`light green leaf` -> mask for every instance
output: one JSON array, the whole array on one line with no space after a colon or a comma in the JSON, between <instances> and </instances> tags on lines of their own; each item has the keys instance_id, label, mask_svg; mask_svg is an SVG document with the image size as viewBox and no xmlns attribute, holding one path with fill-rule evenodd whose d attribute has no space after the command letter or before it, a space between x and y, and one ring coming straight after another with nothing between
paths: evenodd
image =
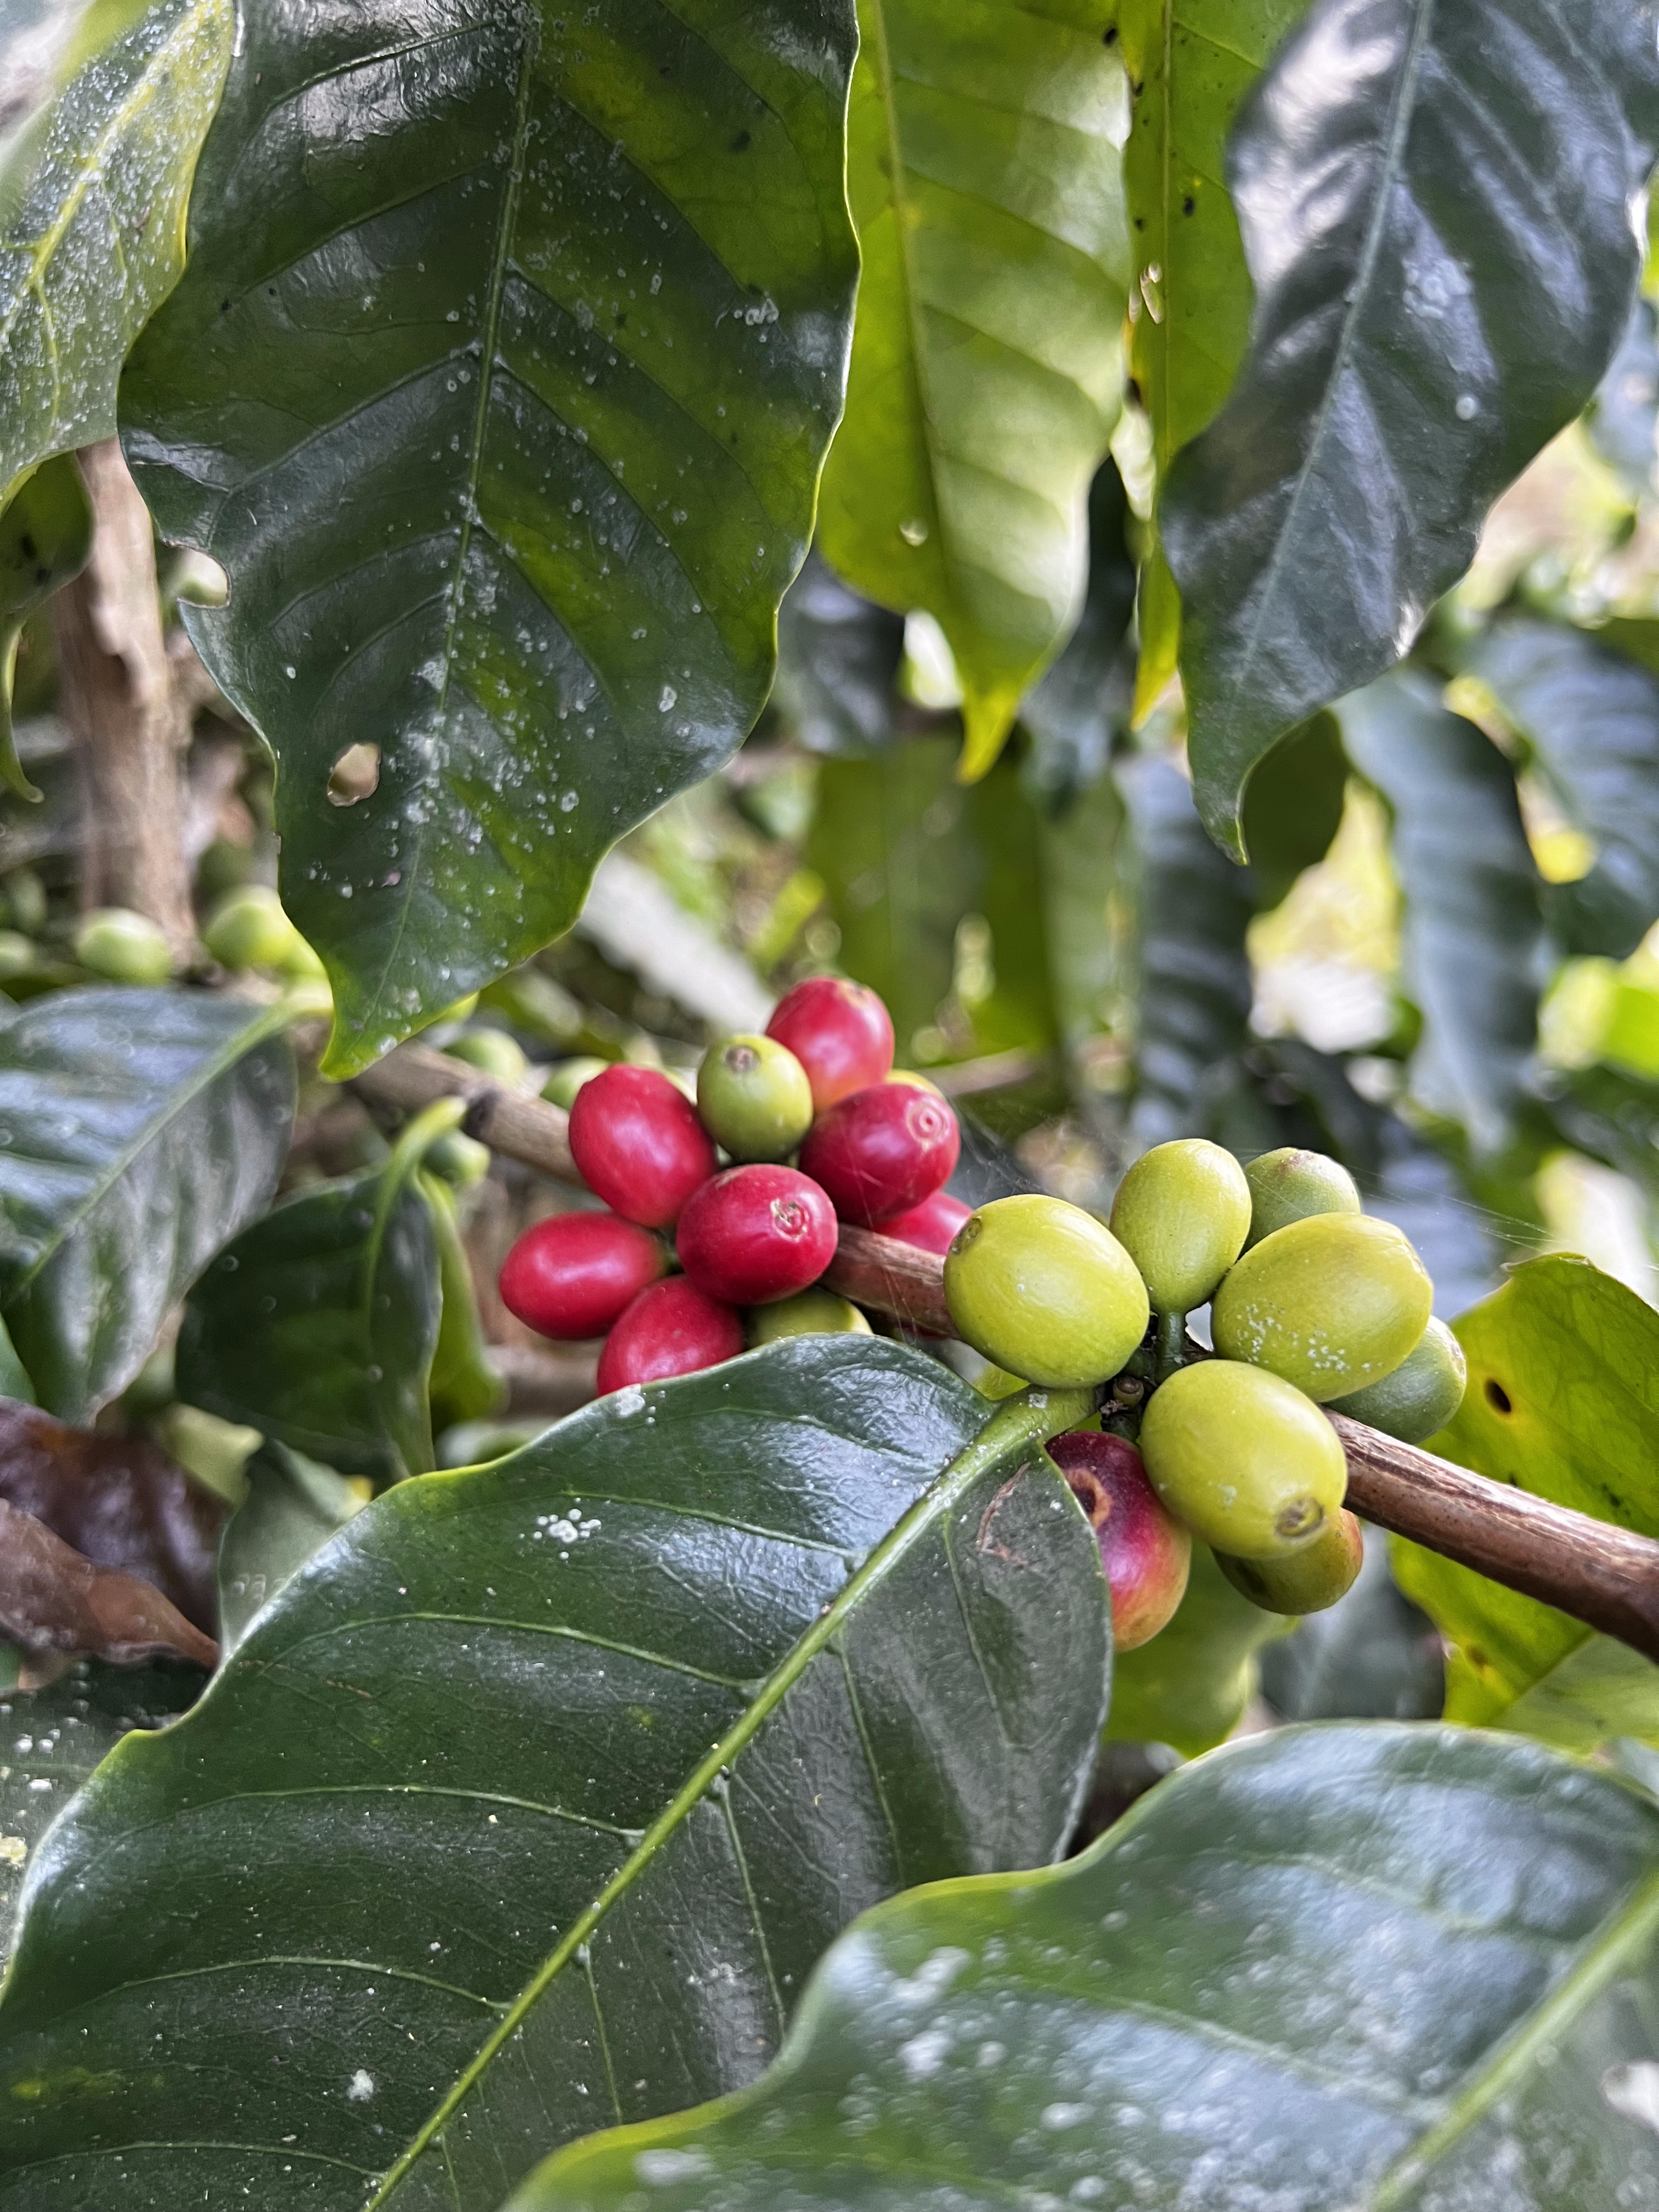
<instances>
[{"instance_id":1,"label":"light green leaf","mask_svg":"<svg viewBox=\"0 0 1659 2212\"><path fill-rule=\"evenodd\" d=\"M223 86L235 22L232 0L93 0L69 41L52 100L15 137L0 164L0 508L40 461L114 434L117 380L129 347L179 276L184 263L185 214L196 160Z\"/></svg>"},{"instance_id":2,"label":"light green leaf","mask_svg":"<svg viewBox=\"0 0 1659 2212\"><path fill-rule=\"evenodd\" d=\"M1556 1255L1528 1262L1455 1325L1470 1366L1463 1407L1431 1448L1459 1463L1593 1517L1654 1537L1659 1528L1659 1316L1632 1291L1582 1260ZM1447 1718L1520 1730L1583 1752L1625 1735L1659 1746L1659 1668L1575 1620L1420 1548L1395 1540L1396 1573L1405 1592L1428 1613L1454 1646L1448 1677Z\"/></svg>"},{"instance_id":3,"label":"light green leaf","mask_svg":"<svg viewBox=\"0 0 1659 2212\"><path fill-rule=\"evenodd\" d=\"M819 533L826 558L860 592L899 611L928 611L943 626L965 690L963 774L981 775L1000 752L1024 692L1060 647L1079 615L1086 574L1085 499L1119 410L1122 378L1120 342L1128 268L1120 155L1127 120L1123 72L1107 43L1112 0L864 0L848 130L848 189L863 260L845 418L825 470Z\"/></svg>"},{"instance_id":4,"label":"light green leaf","mask_svg":"<svg viewBox=\"0 0 1659 2212\"><path fill-rule=\"evenodd\" d=\"M290 1014L202 992L98 987L53 992L0 1015L0 1314L44 1407L67 1421L83 1423L138 1372L168 1314L220 1244L269 1204L286 1153L295 1094L294 1060L284 1033Z\"/></svg>"},{"instance_id":5,"label":"light green leaf","mask_svg":"<svg viewBox=\"0 0 1659 2212\"><path fill-rule=\"evenodd\" d=\"M765 14L694 0L669 17L613 0L568 15L549 0L482 0L473 9L414 15L401 0L367 0L321 22L304 7L249 10L193 201L189 271L132 358L121 392L129 459L166 535L203 547L229 574L229 604L185 616L205 664L274 746L283 904L328 966L337 1013L325 1072L348 1074L568 927L615 838L728 755L758 714L773 677L777 604L807 548L820 461L841 406L856 263L844 191L843 108L854 36L851 0L783 0ZM373 788L348 804L330 774L346 752Z\"/></svg>"},{"instance_id":6,"label":"light green leaf","mask_svg":"<svg viewBox=\"0 0 1659 2212\"><path fill-rule=\"evenodd\" d=\"M1659 1972L1659 1808L1638 1791L1521 1741L1384 1724L1291 1729L1230 1748L1160 1783L1082 1859L1042 1875L953 1881L891 1902L851 1929L824 1959L778 2064L748 2094L678 2118L590 2138L552 2160L509 2201L517 2212L989 2212L1082 2206L1178 2212L1586 2212L1659 2197L1659 2138L1651 2124L1655 1975Z\"/></svg>"},{"instance_id":7,"label":"light green leaf","mask_svg":"<svg viewBox=\"0 0 1659 2212\"><path fill-rule=\"evenodd\" d=\"M1444 708L1434 684L1415 670L1387 677L1340 702L1336 710L1349 758L1386 799L1394 818L1393 856L1403 896L1402 963L1404 987L1423 1016L1423 1036L1412 1065L1412 1091L1422 1106L1465 1127L1477 1152L1493 1152L1511 1130L1534 1044L1543 939L1540 884L1524 832L1511 768L1475 726Z\"/></svg>"},{"instance_id":8,"label":"light green leaf","mask_svg":"<svg viewBox=\"0 0 1659 2212\"><path fill-rule=\"evenodd\" d=\"M1224 179L1226 138L1235 114L1281 38L1307 10L1304 0L1119 0L1117 27L1134 97L1124 170L1134 271L1130 295L1130 368L1152 423L1153 459L1161 484L1178 450L1206 428L1220 407L1247 349L1253 294L1236 216ZM1181 602L1160 549L1154 542L1141 576L1138 712L1149 707L1176 668Z\"/></svg>"},{"instance_id":9,"label":"light green leaf","mask_svg":"<svg viewBox=\"0 0 1659 2212\"><path fill-rule=\"evenodd\" d=\"M112 2203L304 2206L307 2212L490 2212L539 2155L600 2121L650 2116L753 2080L773 2051L812 1963L853 1914L902 1886L940 1875L1052 1861L1082 1801L1104 1709L1110 1630L1097 1544L1039 1444L1087 1407L1079 1393L987 1409L938 1364L882 1340L817 1337L775 1345L709 1372L610 1395L493 1466L403 1483L350 1522L270 1604L182 1729L118 1750L37 1855L0 2016L0 2208L101 2212Z\"/></svg>"},{"instance_id":10,"label":"light green leaf","mask_svg":"<svg viewBox=\"0 0 1659 2212\"><path fill-rule=\"evenodd\" d=\"M1162 538L1184 604L1182 657L1195 792L1207 829L1242 858L1238 807L1251 767L1284 731L1398 662L1431 605L1468 565L1489 504L1594 392L1626 327L1640 259L1629 211L1651 167L1659 132L1659 49L1639 9L1565 9L1560 1L1316 0L1239 110L1227 170L1256 291L1249 353L1220 414L1176 459L1161 495Z\"/></svg>"},{"instance_id":11,"label":"light green leaf","mask_svg":"<svg viewBox=\"0 0 1659 2212\"><path fill-rule=\"evenodd\" d=\"M33 802L43 796L25 775L17 757L12 724L13 682L18 641L25 623L59 587L83 568L90 552L93 520L90 505L74 458L64 456L49 460L26 477L0 514L0 777L17 795Z\"/></svg>"}]
</instances>

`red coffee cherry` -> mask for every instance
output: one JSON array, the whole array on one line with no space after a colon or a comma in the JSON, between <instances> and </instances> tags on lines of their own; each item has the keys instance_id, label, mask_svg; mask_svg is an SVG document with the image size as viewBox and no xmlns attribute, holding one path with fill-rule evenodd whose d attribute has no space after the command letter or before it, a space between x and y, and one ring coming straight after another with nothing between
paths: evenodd
<instances>
[{"instance_id":1,"label":"red coffee cherry","mask_svg":"<svg viewBox=\"0 0 1659 2212\"><path fill-rule=\"evenodd\" d=\"M684 1277L671 1277L639 1293L608 1335L598 1365L597 1389L601 1395L628 1385L655 1382L712 1367L738 1355L744 1349L742 1318L730 1307L706 1296Z\"/></svg>"},{"instance_id":2,"label":"red coffee cherry","mask_svg":"<svg viewBox=\"0 0 1659 2212\"><path fill-rule=\"evenodd\" d=\"M611 1213L585 1212L550 1217L532 1225L513 1245L500 1272L499 1285L502 1302L516 1317L543 1335L558 1341L604 1336L635 1298L667 1271L668 1256L661 1243L645 1230Z\"/></svg>"},{"instance_id":3,"label":"red coffee cherry","mask_svg":"<svg viewBox=\"0 0 1659 2212\"><path fill-rule=\"evenodd\" d=\"M842 979L811 978L794 987L780 1002L768 1024L767 1034L792 1051L807 1072L815 1112L820 1113L842 1098L880 1081L892 1065L895 1037L887 1009L876 991Z\"/></svg>"},{"instance_id":4,"label":"red coffee cherry","mask_svg":"<svg viewBox=\"0 0 1659 2212\"><path fill-rule=\"evenodd\" d=\"M973 1210L968 1205L941 1189L904 1212L880 1220L875 1225L878 1234L942 1255L946 1252L956 1233Z\"/></svg>"},{"instance_id":5,"label":"red coffee cherry","mask_svg":"<svg viewBox=\"0 0 1659 2212\"><path fill-rule=\"evenodd\" d=\"M1057 1437L1046 1447L1094 1527L1110 1593L1114 1649L1120 1653L1137 1649L1164 1628L1186 1592L1192 1540L1188 1531L1169 1514L1152 1489L1139 1451L1123 1437L1080 1430Z\"/></svg>"},{"instance_id":6,"label":"red coffee cherry","mask_svg":"<svg viewBox=\"0 0 1659 2212\"><path fill-rule=\"evenodd\" d=\"M800 1151L801 1168L826 1190L841 1218L868 1227L921 1204L943 1184L957 1164L960 1139L956 1116L946 1101L926 1085L897 1080L878 1083L840 1101L817 1118Z\"/></svg>"},{"instance_id":7,"label":"red coffee cherry","mask_svg":"<svg viewBox=\"0 0 1659 2212\"><path fill-rule=\"evenodd\" d=\"M791 1296L818 1279L836 1254L837 1233L834 1211L825 1193L805 1174L785 1167L757 1164L732 1168L702 1186L688 1202L679 1222L676 1247L688 1277L710 1297L746 1306L766 1304Z\"/></svg>"},{"instance_id":8,"label":"red coffee cherry","mask_svg":"<svg viewBox=\"0 0 1659 2212\"><path fill-rule=\"evenodd\" d=\"M583 1085L570 1109L568 1134L575 1164L590 1189L623 1218L654 1229L672 1226L691 1193L716 1171L715 1150L690 1101L659 1071L631 1065L614 1065Z\"/></svg>"}]
</instances>

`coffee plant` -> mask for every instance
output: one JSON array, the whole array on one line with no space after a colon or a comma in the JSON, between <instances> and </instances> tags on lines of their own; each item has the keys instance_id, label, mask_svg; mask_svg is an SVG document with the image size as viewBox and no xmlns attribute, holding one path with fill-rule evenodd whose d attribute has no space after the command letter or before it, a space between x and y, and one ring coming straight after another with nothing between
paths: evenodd
<instances>
[{"instance_id":1,"label":"coffee plant","mask_svg":"<svg viewBox=\"0 0 1659 2212\"><path fill-rule=\"evenodd\" d=\"M1656 0L0 0L0 2212L1659 2212L1659 264L1648 242L1659 109Z\"/></svg>"}]
</instances>

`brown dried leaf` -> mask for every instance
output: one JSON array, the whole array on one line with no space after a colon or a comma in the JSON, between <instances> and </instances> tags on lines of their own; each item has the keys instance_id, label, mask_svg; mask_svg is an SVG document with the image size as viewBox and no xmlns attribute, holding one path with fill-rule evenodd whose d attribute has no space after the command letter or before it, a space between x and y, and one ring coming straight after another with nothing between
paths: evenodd
<instances>
[{"instance_id":1,"label":"brown dried leaf","mask_svg":"<svg viewBox=\"0 0 1659 2212\"><path fill-rule=\"evenodd\" d=\"M70 1426L31 1406L0 1398L0 1500L33 1517L94 1565L137 1577L153 1587L198 1630L211 1632L217 1626L216 1560L225 1506L198 1486L157 1446L142 1438L107 1436Z\"/></svg>"},{"instance_id":2,"label":"brown dried leaf","mask_svg":"<svg viewBox=\"0 0 1659 2212\"><path fill-rule=\"evenodd\" d=\"M121 1664L158 1655L176 1656L211 1668L217 1662L217 1645L185 1620L155 1587L125 1572L95 1565L33 1516L0 1500L0 1632L28 1652L87 1652Z\"/></svg>"}]
</instances>

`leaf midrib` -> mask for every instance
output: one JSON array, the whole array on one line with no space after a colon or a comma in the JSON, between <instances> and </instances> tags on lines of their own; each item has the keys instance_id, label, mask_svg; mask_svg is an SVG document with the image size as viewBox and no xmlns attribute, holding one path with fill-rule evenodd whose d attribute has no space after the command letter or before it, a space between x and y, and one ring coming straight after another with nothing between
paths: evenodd
<instances>
[{"instance_id":1,"label":"leaf midrib","mask_svg":"<svg viewBox=\"0 0 1659 2212\"><path fill-rule=\"evenodd\" d=\"M106 1169L91 1185L82 1202L69 1215L59 1233L43 1240L37 1257L4 1294L3 1304L9 1309L29 1288L156 1138L222 1075L258 1046L286 1028L294 1013L279 1003L234 1034L198 1070L187 1085L168 1094L167 1111L145 1122L131 1142L114 1156Z\"/></svg>"},{"instance_id":2,"label":"leaf midrib","mask_svg":"<svg viewBox=\"0 0 1659 2212\"><path fill-rule=\"evenodd\" d=\"M592 1904L580 1914L380 2180L362 2212L375 2212L385 2205L564 1967L580 1951L615 1905L677 1832L725 1770L740 1755L809 1665L834 1639L869 1595L988 1469L1025 1447L1039 1445L1085 1414L1090 1394L1040 1391L1005 1401L939 1478L910 1507L785 1656L758 1694L681 1786Z\"/></svg>"}]
</instances>

